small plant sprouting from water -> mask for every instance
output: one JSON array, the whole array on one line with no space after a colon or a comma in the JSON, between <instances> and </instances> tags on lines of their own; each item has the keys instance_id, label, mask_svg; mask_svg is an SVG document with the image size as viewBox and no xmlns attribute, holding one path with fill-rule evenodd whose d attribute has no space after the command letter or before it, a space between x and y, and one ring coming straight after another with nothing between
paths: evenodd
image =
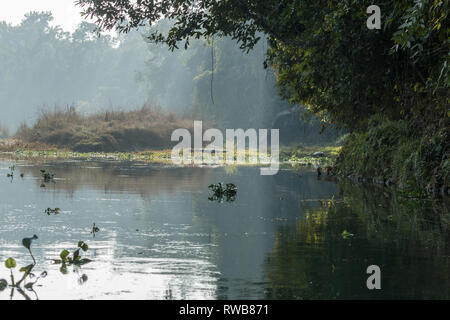
<instances>
[{"instance_id":1,"label":"small plant sprouting from water","mask_svg":"<svg viewBox=\"0 0 450 320\"><path fill-rule=\"evenodd\" d=\"M16 167L15 165L11 165L9 168L9 172L10 171L7 175L8 178L11 178L11 182L14 178L14 174Z\"/></svg>"},{"instance_id":2,"label":"small plant sprouting from water","mask_svg":"<svg viewBox=\"0 0 450 320\"><path fill-rule=\"evenodd\" d=\"M13 165L9 167L10 173L7 174L7 177L12 177L14 176L14 172L16 168L16 167L17 166Z\"/></svg>"},{"instance_id":3,"label":"small plant sprouting from water","mask_svg":"<svg viewBox=\"0 0 450 320\"><path fill-rule=\"evenodd\" d=\"M91 232L90 232L93 236L95 238L96 233L100 232L100 230L96 225L94 222L93 225Z\"/></svg>"},{"instance_id":4,"label":"small plant sprouting from water","mask_svg":"<svg viewBox=\"0 0 450 320\"><path fill-rule=\"evenodd\" d=\"M208 187L213 193L212 197L207 198L211 201L217 201L221 204L224 200L227 202L234 202L236 199L237 192L237 188L235 184L229 183L226 184L220 183L217 184L213 184Z\"/></svg>"},{"instance_id":5,"label":"small plant sprouting from water","mask_svg":"<svg viewBox=\"0 0 450 320\"><path fill-rule=\"evenodd\" d=\"M10 178L11 178L11 182L13 181L15 172L16 170L16 165L11 165L9 168L10 173L7 173L7 177ZM22 177L23 179L24 175L22 172L20 175L21 179Z\"/></svg>"},{"instance_id":6,"label":"small plant sprouting from water","mask_svg":"<svg viewBox=\"0 0 450 320\"><path fill-rule=\"evenodd\" d=\"M22 241L23 246L28 250L33 262L32 264L22 267L19 271L23 273L22 277L17 282L14 276L13 269L15 269L17 265L16 261L13 257L8 258L5 262L5 267L10 270L10 283L4 279L0 279L0 291L4 291L7 287L11 287L11 299L14 295L14 291L17 290L25 299L30 300L30 298L25 292L22 288L22 283L24 283L24 288L28 291L35 293L33 287L39 279L44 278L48 275L46 271L42 272L38 277L32 271L36 265L36 261L32 253L31 249L31 245L34 240L39 238L35 235L30 238L24 238ZM27 282L27 279L34 279L34 281Z\"/></svg>"},{"instance_id":7,"label":"small plant sprouting from water","mask_svg":"<svg viewBox=\"0 0 450 320\"><path fill-rule=\"evenodd\" d=\"M56 176L52 173L48 172L47 171L42 169L41 171L40 169L41 176L43 179L43 184L42 182L41 187L45 187L46 186L45 183L55 182L54 181L54 177Z\"/></svg>"},{"instance_id":8,"label":"small plant sprouting from water","mask_svg":"<svg viewBox=\"0 0 450 320\"><path fill-rule=\"evenodd\" d=\"M61 264L62 266L59 270L64 274L68 273L67 272L67 266L73 265L77 266L81 266L88 263L92 262L92 260L86 258L82 258L81 256L81 252L87 252L89 248L87 244L85 242L81 241L79 242L78 243L78 247L72 254L67 250L65 250L61 251L60 256L61 259L57 259L53 260L54 264Z\"/></svg>"},{"instance_id":9,"label":"small plant sprouting from water","mask_svg":"<svg viewBox=\"0 0 450 320\"><path fill-rule=\"evenodd\" d=\"M83 241L79 241L77 247L78 247L72 254L67 250L61 251L60 255L60 259L53 260L54 264L61 264L60 271L64 275L68 274L68 266L74 266L74 272L76 272L78 276L78 283L81 285L85 283L88 279L86 274L79 275L79 271L82 265L92 262L92 260L86 258L82 258L81 255L82 252L87 252L89 248L87 244Z\"/></svg>"},{"instance_id":10,"label":"small plant sprouting from water","mask_svg":"<svg viewBox=\"0 0 450 320\"><path fill-rule=\"evenodd\" d=\"M50 209L52 208L48 208L45 210L45 214L46 212L48 216L53 215L51 214L56 215L57 215L61 212L60 208Z\"/></svg>"}]
</instances>

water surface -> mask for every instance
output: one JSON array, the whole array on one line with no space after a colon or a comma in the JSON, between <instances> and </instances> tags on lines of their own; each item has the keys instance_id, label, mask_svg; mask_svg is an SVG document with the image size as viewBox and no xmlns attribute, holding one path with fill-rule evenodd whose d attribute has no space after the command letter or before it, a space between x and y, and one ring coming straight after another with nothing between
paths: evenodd
<instances>
[{"instance_id":1,"label":"water surface","mask_svg":"<svg viewBox=\"0 0 450 320\"><path fill-rule=\"evenodd\" d=\"M21 267L33 262L21 242L22 238L39 235L32 248L37 261L35 272L48 271L48 277L39 280L34 292L25 292L30 299L261 299L450 299L450 241L448 205L445 201L421 201L407 200L394 192L384 188L318 179L312 170L295 171L284 170L275 176L260 176L258 168L177 168L168 166L131 163L70 161L47 163L18 162L13 181L6 177L11 161L1 161L0 169L0 278L9 279L9 273L2 262L13 256ZM91 246L86 255L92 262L79 269L68 267L68 274L62 274L58 266L51 263L63 249L74 250L81 239ZM239 188L235 203L209 202L208 185L219 182L232 182ZM373 264L380 266L382 273L382 290L371 291L366 288L366 268ZM55 182L42 184L40 169L55 173ZM46 215L45 208L62 208L59 215ZM10 299L10 290L0 291L0 299ZM95 236L91 233L94 222L101 229ZM12 299L27 298L16 291ZM354 235L346 238L342 236L344 230Z\"/></svg>"}]
</instances>

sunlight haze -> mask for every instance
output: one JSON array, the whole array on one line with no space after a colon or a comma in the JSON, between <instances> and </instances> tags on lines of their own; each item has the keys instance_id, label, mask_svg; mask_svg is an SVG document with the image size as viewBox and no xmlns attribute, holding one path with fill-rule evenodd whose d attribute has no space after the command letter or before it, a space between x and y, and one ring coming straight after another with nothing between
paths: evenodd
<instances>
[{"instance_id":1,"label":"sunlight haze","mask_svg":"<svg viewBox=\"0 0 450 320\"><path fill-rule=\"evenodd\" d=\"M72 31L76 29L77 25L83 21L83 19L80 14L80 8L76 7L73 0L19 0L14 2L6 1L0 1L0 21L5 21L14 25L20 24L25 14L31 11L51 11L54 18L52 25L59 25L66 31Z\"/></svg>"}]
</instances>

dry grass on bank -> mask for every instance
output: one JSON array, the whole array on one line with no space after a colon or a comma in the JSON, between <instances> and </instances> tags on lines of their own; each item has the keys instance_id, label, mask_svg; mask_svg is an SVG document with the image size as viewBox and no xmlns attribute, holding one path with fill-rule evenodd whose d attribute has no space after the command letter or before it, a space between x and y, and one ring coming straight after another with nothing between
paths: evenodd
<instances>
[{"instance_id":1,"label":"dry grass on bank","mask_svg":"<svg viewBox=\"0 0 450 320\"><path fill-rule=\"evenodd\" d=\"M83 115L79 113L72 107L51 111L43 111L40 117L32 127L22 125L15 137L25 143L51 145L63 149L67 149L79 152L125 152L164 148L172 146L171 137L172 132L178 128L185 128L192 131L193 121L182 118L172 113L167 113L158 108L146 104L141 109L132 111L108 111L91 115Z\"/></svg>"}]
</instances>

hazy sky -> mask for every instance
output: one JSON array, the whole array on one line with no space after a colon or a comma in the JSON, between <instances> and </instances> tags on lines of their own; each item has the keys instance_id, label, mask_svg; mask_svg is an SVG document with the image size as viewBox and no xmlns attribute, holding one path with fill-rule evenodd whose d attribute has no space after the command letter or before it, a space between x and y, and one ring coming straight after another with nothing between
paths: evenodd
<instances>
[{"instance_id":1,"label":"hazy sky","mask_svg":"<svg viewBox=\"0 0 450 320\"><path fill-rule=\"evenodd\" d=\"M52 11L54 18L52 25L59 25L66 31L73 31L79 23L83 20L79 13L82 10L74 5L74 0L10 0L12 1L0 0L0 21L6 21L13 24L19 24L23 18L25 13L32 11Z\"/></svg>"}]
</instances>

